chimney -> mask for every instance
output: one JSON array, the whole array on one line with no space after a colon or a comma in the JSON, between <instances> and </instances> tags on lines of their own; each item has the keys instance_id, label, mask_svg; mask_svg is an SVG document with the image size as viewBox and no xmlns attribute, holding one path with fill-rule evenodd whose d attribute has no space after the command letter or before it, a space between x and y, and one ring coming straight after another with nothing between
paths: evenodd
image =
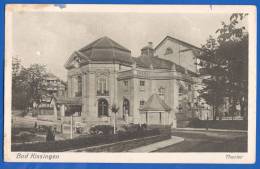
<instances>
[{"instance_id":1,"label":"chimney","mask_svg":"<svg viewBox=\"0 0 260 169\"><path fill-rule=\"evenodd\" d=\"M148 42L148 45L142 48L141 51L141 55L144 56L154 56L153 42L152 44L152 42Z\"/></svg>"},{"instance_id":2,"label":"chimney","mask_svg":"<svg viewBox=\"0 0 260 169\"><path fill-rule=\"evenodd\" d=\"M148 46L151 48L153 48L153 42L148 42Z\"/></svg>"}]
</instances>

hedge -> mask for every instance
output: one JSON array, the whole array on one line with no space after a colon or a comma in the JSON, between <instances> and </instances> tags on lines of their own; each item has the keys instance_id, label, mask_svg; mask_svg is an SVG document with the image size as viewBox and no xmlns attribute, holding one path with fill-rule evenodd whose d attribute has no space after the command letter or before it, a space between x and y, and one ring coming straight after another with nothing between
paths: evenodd
<instances>
[{"instance_id":1,"label":"hedge","mask_svg":"<svg viewBox=\"0 0 260 169\"><path fill-rule=\"evenodd\" d=\"M161 134L161 131L158 129L149 129L147 130L141 130L137 132L127 132L129 131L123 132L119 132L118 134L102 135L95 135L87 137L81 137L73 139L56 141L46 143L46 142L35 143L27 144L12 145L11 150L14 151L24 151L45 152L59 152L82 148L86 147L99 145L111 143L138 138L148 137L149 136L153 136Z\"/></svg>"},{"instance_id":2,"label":"hedge","mask_svg":"<svg viewBox=\"0 0 260 169\"><path fill-rule=\"evenodd\" d=\"M193 119L188 125L187 127L198 128L205 128L222 129L239 130L247 130L248 126L248 122L245 120L212 120L205 120Z\"/></svg>"}]
</instances>

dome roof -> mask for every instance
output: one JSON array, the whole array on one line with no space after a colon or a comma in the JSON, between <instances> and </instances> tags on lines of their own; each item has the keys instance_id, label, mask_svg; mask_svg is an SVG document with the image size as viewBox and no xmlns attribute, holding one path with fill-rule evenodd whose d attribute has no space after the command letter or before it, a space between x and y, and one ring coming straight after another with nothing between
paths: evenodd
<instances>
[{"instance_id":1,"label":"dome roof","mask_svg":"<svg viewBox=\"0 0 260 169\"><path fill-rule=\"evenodd\" d=\"M132 64L133 60L131 55L131 51L119 44L113 40L105 36L99 39L98 39L84 47L77 51L76 54L80 54L79 53L87 60L91 62L117 62L128 64Z\"/></svg>"}]
</instances>

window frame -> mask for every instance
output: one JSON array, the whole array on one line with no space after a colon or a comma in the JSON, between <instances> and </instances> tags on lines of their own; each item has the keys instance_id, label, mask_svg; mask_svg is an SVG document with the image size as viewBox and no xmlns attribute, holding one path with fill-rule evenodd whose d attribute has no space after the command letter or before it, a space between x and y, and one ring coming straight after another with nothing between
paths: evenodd
<instances>
[{"instance_id":1,"label":"window frame","mask_svg":"<svg viewBox=\"0 0 260 169\"><path fill-rule=\"evenodd\" d=\"M171 47L167 47L165 51L164 55L168 55L173 54L173 49Z\"/></svg>"}]
</instances>

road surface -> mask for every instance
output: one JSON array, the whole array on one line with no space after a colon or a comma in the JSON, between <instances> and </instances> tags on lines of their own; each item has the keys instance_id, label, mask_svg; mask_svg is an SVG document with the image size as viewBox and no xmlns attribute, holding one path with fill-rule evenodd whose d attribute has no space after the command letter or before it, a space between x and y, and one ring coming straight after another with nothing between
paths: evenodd
<instances>
[{"instance_id":1,"label":"road surface","mask_svg":"<svg viewBox=\"0 0 260 169\"><path fill-rule=\"evenodd\" d=\"M192 131L178 130L174 130L172 133L173 136L178 136L184 138L184 141L177 144L165 147L156 151L157 152L247 152L247 133L245 132L241 132L219 131Z\"/></svg>"}]
</instances>

